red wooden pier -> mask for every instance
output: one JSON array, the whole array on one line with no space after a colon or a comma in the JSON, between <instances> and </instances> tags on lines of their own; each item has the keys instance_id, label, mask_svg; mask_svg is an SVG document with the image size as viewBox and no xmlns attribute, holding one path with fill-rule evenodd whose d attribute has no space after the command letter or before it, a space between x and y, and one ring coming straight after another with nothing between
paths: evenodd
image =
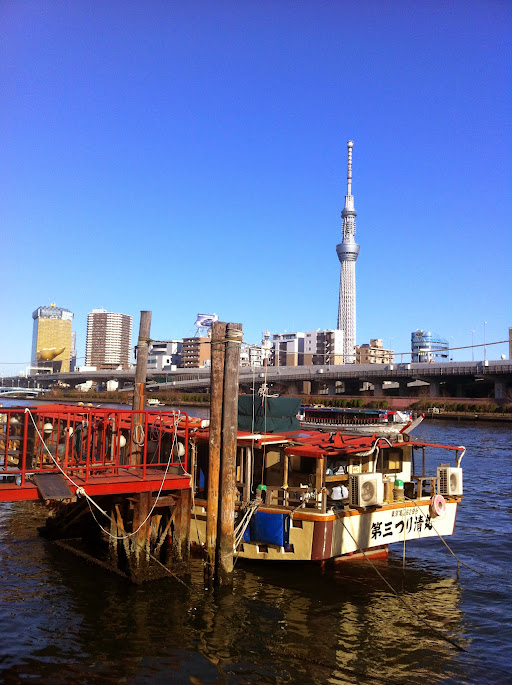
<instances>
[{"instance_id":1,"label":"red wooden pier","mask_svg":"<svg viewBox=\"0 0 512 685\"><path fill-rule=\"evenodd\" d=\"M46 523L52 537L62 539L84 534L84 523L89 527L84 536L90 539L92 530L110 545L109 562L134 580L144 579L152 558L160 566L169 566L171 561L183 561L188 557L192 474L190 469L189 434L202 424L181 411L143 411L53 404L34 407L18 407L0 408L0 502L39 500L48 505L51 515ZM105 516L100 524L93 511L95 505Z\"/></svg>"}]
</instances>

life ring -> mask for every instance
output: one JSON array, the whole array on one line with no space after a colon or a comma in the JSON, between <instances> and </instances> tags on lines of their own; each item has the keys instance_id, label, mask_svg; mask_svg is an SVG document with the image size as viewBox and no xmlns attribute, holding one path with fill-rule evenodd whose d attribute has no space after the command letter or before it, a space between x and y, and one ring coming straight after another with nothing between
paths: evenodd
<instances>
[{"instance_id":1,"label":"life ring","mask_svg":"<svg viewBox=\"0 0 512 685\"><path fill-rule=\"evenodd\" d=\"M432 517L441 517L445 514L446 510L446 502L443 496L439 494L432 496L429 507L430 513Z\"/></svg>"}]
</instances>

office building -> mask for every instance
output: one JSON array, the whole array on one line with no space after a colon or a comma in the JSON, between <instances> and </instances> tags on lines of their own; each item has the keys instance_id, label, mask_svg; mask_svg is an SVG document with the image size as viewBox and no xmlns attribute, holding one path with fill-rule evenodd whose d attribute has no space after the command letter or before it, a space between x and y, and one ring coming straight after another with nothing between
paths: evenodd
<instances>
[{"instance_id":1,"label":"office building","mask_svg":"<svg viewBox=\"0 0 512 685\"><path fill-rule=\"evenodd\" d=\"M39 369L56 372L69 372L72 344L72 328L73 314L70 310L57 307L53 304L39 307L32 313L33 323L33 329L31 359L31 374L37 374Z\"/></svg>"},{"instance_id":2,"label":"office building","mask_svg":"<svg viewBox=\"0 0 512 685\"><path fill-rule=\"evenodd\" d=\"M109 312L103 309L94 309L88 314L87 325L86 350L86 366L102 370L130 369L132 325L132 316L124 314Z\"/></svg>"},{"instance_id":3,"label":"office building","mask_svg":"<svg viewBox=\"0 0 512 685\"><path fill-rule=\"evenodd\" d=\"M413 363L429 363L449 361L449 346L448 341L429 331L418 329L411 334L411 359Z\"/></svg>"},{"instance_id":4,"label":"office building","mask_svg":"<svg viewBox=\"0 0 512 685\"><path fill-rule=\"evenodd\" d=\"M147 369L154 372L174 370L181 367L181 359L182 341L173 340L167 341L151 341L149 348L147 364Z\"/></svg>"}]
</instances>

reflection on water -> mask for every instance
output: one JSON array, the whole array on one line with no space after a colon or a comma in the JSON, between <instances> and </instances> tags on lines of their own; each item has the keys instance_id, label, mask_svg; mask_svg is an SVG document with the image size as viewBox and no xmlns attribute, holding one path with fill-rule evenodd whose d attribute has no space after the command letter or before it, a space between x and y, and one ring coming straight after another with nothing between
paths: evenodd
<instances>
[{"instance_id":1,"label":"reflection on water","mask_svg":"<svg viewBox=\"0 0 512 685\"><path fill-rule=\"evenodd\" d=\"M399 566L379 563L379 569L417 611L417 621L367 565L343 565L323 573L318 567L298 566L237 566L233 591L207 592L202 587L202 562L194 560L186 588L171 579L135 587L88 565L38 537L36 527L42 520L43 508L33 503L3 505L0 610L2 668L6 679L37 674L44 678L70 680L87 668L87 680L125 678L151 681L166 677L187 682L190 674L205 683L233 677L235 682L311 682L359 682L362 677L372 682L394 681L428 673L431 680L447 671L455 650L424 627L427 619L439 629L461 634L460 586L457 580L412 567L404 577Z\"/></svg>"},{"instance_id":2,"label":"reflection on water","mask_svg":"<svg viewBox=\"0 0 512 685\"><path fill-rule=\"evenodd\" d=\"M448 541L456 554L486 575L480 576L462 567L458 579L455 560L437 539L407 545L405 575L402 570L402 549L394 551L388 562L374 562L385 579L400 593L411 610L402 604L368 563L340 564L324 572L316 565L236 565L233 590L205 591L201 561L193 561L186 588L171 578L135 587L77 558L38 536L37 527L44 521L45 509L35 502L0 506L0 669L3 682L17 682L22 678L37 677L43 682L312 683L400 683L427 679L431 682L508 682L508 649L512 636L509 624L508 566L511 560L509 501L496 497L490 517L475 510L474 503L490 504L484 493L510 491L510 468L510 433L501 428L490 441L472 430L454 433L451 428L424 426L424 438L454 444L468 443L465 470L466 497L460 511L456 535ZM444 633L467 651L461 652L434 631ZM499 469L502 481L495 480Z\"/></svg>"}]
</instances>

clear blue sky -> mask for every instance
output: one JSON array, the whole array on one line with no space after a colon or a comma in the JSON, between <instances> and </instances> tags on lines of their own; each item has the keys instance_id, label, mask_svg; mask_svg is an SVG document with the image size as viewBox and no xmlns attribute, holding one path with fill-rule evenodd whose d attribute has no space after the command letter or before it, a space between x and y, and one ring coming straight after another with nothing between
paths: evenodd
<instances>
[{"instance_id":1,"label":"clear blue sky","mask_svg":"<svg viewBox=\"0 0 512 685\"><path fill-rule=\"evenodd\" d=\"M87 312L99 307L133 315L135 339L141 309L152 310L152 338L180 338L194 333L196 313L217 313L222 320L242 322L246 341L258 343L264 329L277 332L336 327L340 267L334 247L341 239L341 211L346 190L346 140L354 140L353 191L357 213L356 238L362 249L356 267L358 345L378 337L398 352L410 350L410 332L420 327L438 333L457 346L483 343L485 320L487 342L506 340L511 322L511 61L512 3L506 0L399 1L241 0L104 0L4 0L0 7L0 66L2 150L0 157L0 210L3 284L0 366L3 373L21 368L30 361L33 309L53 302L74 312L79 357L84 355ZM488 347L488 359L508 352L508 345ZM455 359L471 359L470 349L453 355Z\"/></svg>"}]
</instances>

